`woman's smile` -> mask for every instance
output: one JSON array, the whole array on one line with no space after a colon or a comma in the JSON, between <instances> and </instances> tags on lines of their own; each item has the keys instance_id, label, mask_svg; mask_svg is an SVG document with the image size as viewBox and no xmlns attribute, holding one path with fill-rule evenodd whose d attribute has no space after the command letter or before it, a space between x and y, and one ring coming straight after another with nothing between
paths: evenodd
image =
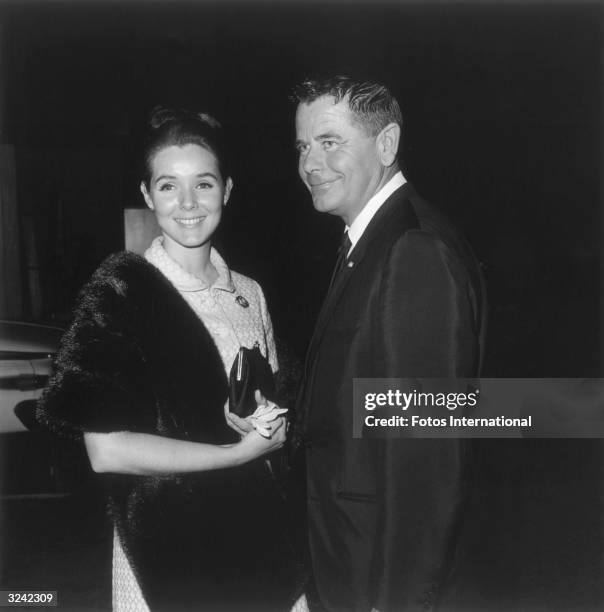
<instances>
[{"instance_id":1,"label":"woman's smile","mask_svg":"<svg viewBox=\"0 0 604 612\"><path fill-rule=\"evenodd\" d=\"M175 218L174 220L178 223L186 228L193 228L202 223L206 216L198 216L200 217L188 218Z\"/></svg>"}]
</instances>

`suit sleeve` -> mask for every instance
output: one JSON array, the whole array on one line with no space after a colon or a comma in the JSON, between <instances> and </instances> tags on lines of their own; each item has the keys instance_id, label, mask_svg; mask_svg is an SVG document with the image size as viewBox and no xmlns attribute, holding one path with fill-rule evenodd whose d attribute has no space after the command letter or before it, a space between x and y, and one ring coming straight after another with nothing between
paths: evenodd
<instances>
[{"instance_id":1,"label":"suit sleeve","mask_svg":"<svg viewBox=\"0 0 604 612\"><path fill-rule=\"evenodd\" d=\"M373 441L376 445L376 478L382 485L378 501L379 511L378 539L372 566L375 608L383 612L394 610L426 610L437 606L440 588L450 569L464 503L467 478L466 446L464 440L442 439L387 438ZM416 229L405 234L394 246L384 273L381 300L382 315L379 322L386 377L417 378L471 377L475 374L478 361L478 344L470 286L463 263L438 239Z\"/></svg>"},{"instance_id":2,"label":"suit sleeve","mask_svg":"<svg viewBox=\"0 0 604 612\"><path fill-rule=\"evenodd\" d=\"M141 313L128 297L128 286L116 273L109 259L96 272L80 293L72 322L62 339L49 383L38 403L37 416L39 422L55 433L77 439L83 432L148 431L152 425L145 421L152 417L153 400L150 396L152 385L149 379L140 340Z\"/></svg>"}]
</instances>

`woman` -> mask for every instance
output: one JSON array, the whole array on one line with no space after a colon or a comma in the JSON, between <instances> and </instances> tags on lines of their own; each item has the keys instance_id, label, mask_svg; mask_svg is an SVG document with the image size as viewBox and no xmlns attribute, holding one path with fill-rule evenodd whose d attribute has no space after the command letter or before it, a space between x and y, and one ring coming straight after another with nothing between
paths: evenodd
<instances>
[{"instance_id":1,"label":"woman","mask_svg":"<svg viewBox=\"0 0 604 612\"><path fill-rule=\"evenodd\" d=\"M114 608L140 610L287 610L294 601L294 560L286 539L282 505L264 458L282 445L285 439L284 417L272 415L266 438L254 430L240 437L227 426L223 409L227 395L227 374L240 346L258 346L275 371L277 364L271 324L261 289L253 280L231 271L211 244L232 188L220 127L211 116L165 110L154 111L143 152L144 176L140 187L147 206L155 213L161 232L142 258L127 251L111 256L102 264L80 294L73 322L65 335L56 362L55 372L39 404L38 418L54 431L83 439L92 467L106 486L115 531L113 587Z\"/></svg>"}]
</instances>

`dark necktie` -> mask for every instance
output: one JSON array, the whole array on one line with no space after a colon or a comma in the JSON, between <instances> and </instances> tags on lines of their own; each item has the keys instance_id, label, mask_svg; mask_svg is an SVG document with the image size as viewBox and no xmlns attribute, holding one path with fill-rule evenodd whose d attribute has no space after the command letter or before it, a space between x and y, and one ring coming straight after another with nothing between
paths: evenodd
<instances>
[{"instance_id":1,"label":"dark necktie","mask_svg":"<svg viewBox=\"0 0 604 612\"><path fill-rule=\"evenodd\" d=\"M334 284L337 277L344 265L347 259L348 254L352 245L347 230L343 236L340 246L337 253L337 257L330 283L328 293L330 292Z\"/></svg>"}]
</instances>

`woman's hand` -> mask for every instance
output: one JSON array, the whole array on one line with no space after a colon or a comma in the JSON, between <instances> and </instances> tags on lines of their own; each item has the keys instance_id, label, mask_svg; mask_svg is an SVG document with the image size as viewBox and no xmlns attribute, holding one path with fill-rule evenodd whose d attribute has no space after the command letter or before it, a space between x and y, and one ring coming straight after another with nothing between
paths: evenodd
<instances>
[{"instance_id":1,"label":"woman's hand","mask_svg":"<svg viewBox=\"0 0 604 612\"><path fill-rule=\"evenodd\" d=\"M238 444L232 448L236 451L240 459L241 463L246 463L260 457L275 451L282 447L286 439L286 425L284 417L279 417L271 422L271 430L270 437L264 437L254 430L246 434Z\"/></svg>"},{"instance_id":2,"label":"woman's hand","mask_svg":"<svg viewBox=\"0 0 604 612\"><path fill-rule=\"evenodd\" d=\"M229 404L228 399L224 406L225 418L228 426L242 436L244 436L250 432L254 429L250 422L229 411Z\"/></svg>"},{"instance_id":3,"label":"woman's hand","mask_svg":"<svg viewBox=\"0 0 604 612\"><path fill-rule=\"evenodd\" d=\"M258 427L255 427L253 423L253 414L244 419L229 411L228 399L224 406L225 418L228 426L234 430L242 436L244 436ZM256 390L254 396L258 408L265 408L269 403L278 410L280 410L279 406L269 402L262 394L259 390ZM274 416L268 424L262 423L263 429L267 429L270 435L271 425L276 419ZM281 410L281 412L285 412L286 410Z\"/></svg>"}]
</instances>

